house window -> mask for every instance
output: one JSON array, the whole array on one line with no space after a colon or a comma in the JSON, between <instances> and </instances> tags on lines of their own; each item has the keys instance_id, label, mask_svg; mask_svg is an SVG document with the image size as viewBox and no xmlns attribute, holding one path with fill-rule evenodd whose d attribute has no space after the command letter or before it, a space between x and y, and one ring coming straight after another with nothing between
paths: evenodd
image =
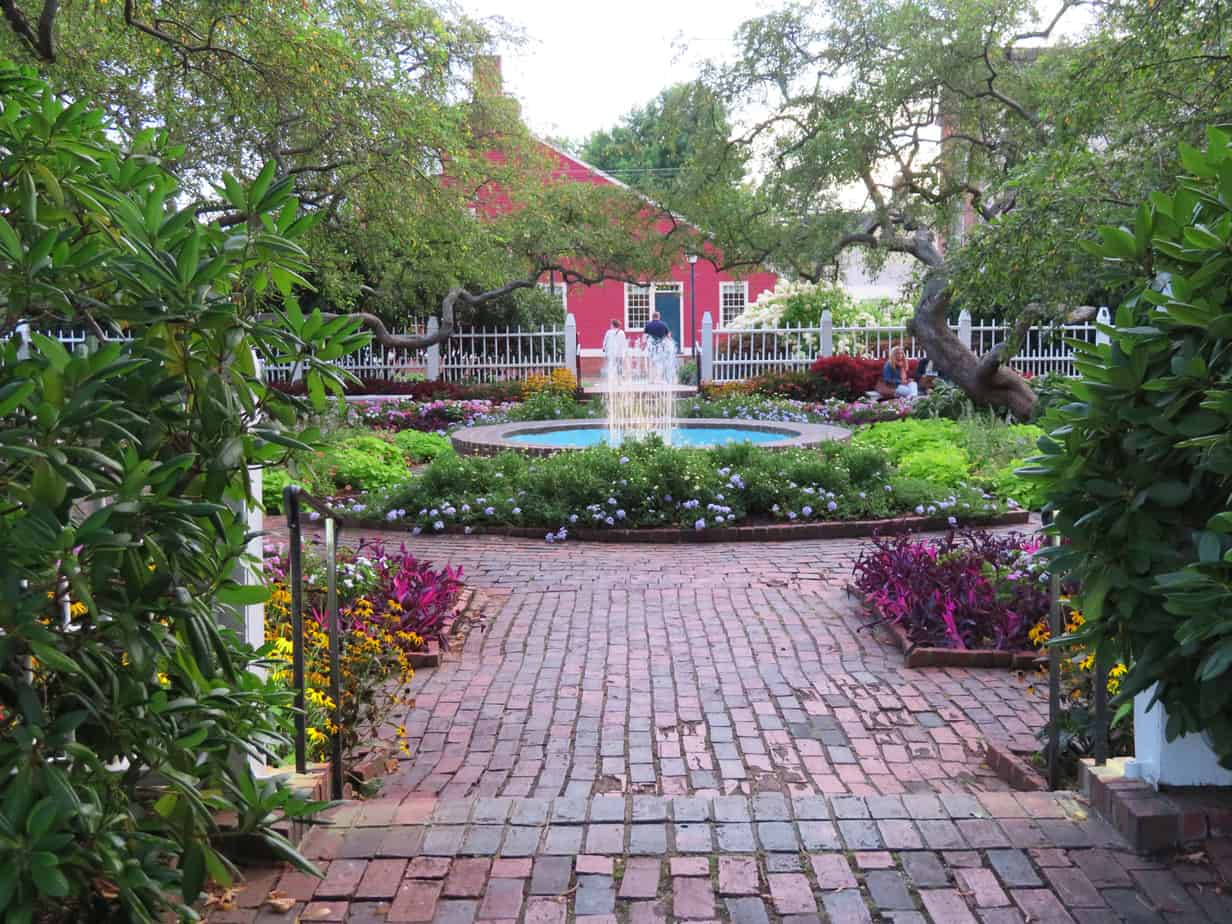
<instances>
[{"instance_id":1,"label":"house window","mask_svg":"<svg viewBox=\"0 0 1232 924\"><path fill-rule=\"evenodd\" d=\"M567 311L567 284L558 281L554 283L550 282L538 282L539 289L545 293L553 295L560 302L562 311L562 318Z\"/></svg>"},{"instance_id":2,"label":"house window","mask_svg":"<svg viewBox=\"0 0 1232 924\"><path fill-rule=\"evenodd\" d=\"M748 303L748 285L746 281L720 282L720 301L721 325L725 327L730 324L745 311Z\"/></svg>"},{"instance_id":3,"label":"house window","mask_svg":"<svg viewBox=\"0 0 1232 924\"><path fill-rule=\"evenodd\" d=\"M625 283L625 326L627 330L640 330L649 322L653 297L653 286L640 286Z\"/></svg>"}]
</instances>

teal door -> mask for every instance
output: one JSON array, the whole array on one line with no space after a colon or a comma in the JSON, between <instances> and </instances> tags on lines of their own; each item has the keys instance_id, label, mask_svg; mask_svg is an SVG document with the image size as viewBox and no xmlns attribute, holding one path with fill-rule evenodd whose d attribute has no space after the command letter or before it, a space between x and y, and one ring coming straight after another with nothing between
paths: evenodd
<instances>
[{"instance_id":1,"label":"teal door","mask_svg":"<svg viewBox=\"0 0 1232 924\"><path fill-rule=\"evenodd\" d=\"M682 297L679 291L656 291L654 298L654 308L660 315L662 320L669 328L678 350L683 346L681 334L682 329L681 308Z\"/></svg>"}]
</instances>

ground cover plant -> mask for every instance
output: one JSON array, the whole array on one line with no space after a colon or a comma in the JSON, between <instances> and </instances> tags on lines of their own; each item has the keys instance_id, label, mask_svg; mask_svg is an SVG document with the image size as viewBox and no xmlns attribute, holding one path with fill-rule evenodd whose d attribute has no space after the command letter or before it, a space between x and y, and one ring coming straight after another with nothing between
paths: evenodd
<instances>
[{"instance_id":1,"label":"ground cover plant","mask_svg":"<svg viewBox=\"0 0 1232 924\"><path fill-rule=\"evenodd\" d=\"M729 388L725 385L682 404L681 415L690 418L739 418L766 421L810 423L826 423L849 427L904 419L911 413L911 403L903 400L849 402L841 399L832 399L824 401L807 401L750 392L741 388Z\"/></svg>"},{"instance_id":2,"label":"ground cover plant","mask_svg":"<svg viewBox=\"0 0 1232 924\"><path fill-rule=\"evenodd\" d=\"M996 534L972 529L963 533L951 532L940 540L923 540L909 536L875 538L854 565L854 584L879 618L902 627L912 642L923 647L1022 651L1030 649L1029 633L1047 614L1050 600L1045 575L1030 560L1039 542L1019 534Z\"/></svg>"},{"instance_id":3,"label":"ground cover plant","mask_svg":"<svg viewBox=\"0 0 1232 924\"><path fill-rule=\"evenodd\" d=\"M671 526L700 530L752 520L798 521L879 518L908 513L980 519L1002 512L999 501L969 486L949 487L899 474L881 450L835 442L814 450L769 452L744 443L707 450L673 448L652 439L617 448L600 447L536 458L509 451L492 457L442 456L406 483L366 503L366 512L420 531L438 532L450 527L510 525L543 527L563 539L575 527L616 528Z\"/></svg>"},{"instance_id":4,"label":"ground cover plant","mask_svg":"<svg viewBox=\"0 0 1232 924\"><path fill-rule=\"evenodd\" d=\"M1016 474L1032 454L1043 431L1034 425L1005 423L993 414L985 412L966 416L957 420L946 418L909 418L898 422L874 425L857 431L851 439L856 444L884 449L904 474L930 479L941 484L973 483L1028 509L1038 509L1044 499L1038 483Z\"/></svg>"}]
</instances>

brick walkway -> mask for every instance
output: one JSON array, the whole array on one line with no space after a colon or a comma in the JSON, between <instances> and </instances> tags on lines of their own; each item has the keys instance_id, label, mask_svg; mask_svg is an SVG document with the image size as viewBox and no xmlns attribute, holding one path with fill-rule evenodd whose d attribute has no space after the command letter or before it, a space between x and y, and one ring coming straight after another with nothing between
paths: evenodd
<instances>
[{"instance_id":1,"label":"brick walkway","mask_svg":"<svg viewBox=\"0 0 1232 924\"><path fill-rule=\"evenodd\" d=\"M533 922L770 921L1015 922L1232 921L1232 903L1214 888L1220 874L1232 876L1232 849L1211 841L1204 863L1175 869L1137 857L1070 794L1011 795L981 762L987 738L1030 738L1043 721L1043 702L1004 670L903 669L900 654L866 630L843 590L858 541L656 547L540 543L479 537L408 541L417 556L464 566L483 618L459 654L415 679L416 705L405 718L412 751L371 802L346 804L303 847L326 868L324 882L276 869L254 873L235 910L211 916L213 922ZM286 914L258 907L273 887L297 901Z\"/></svg>"}]
</instances>

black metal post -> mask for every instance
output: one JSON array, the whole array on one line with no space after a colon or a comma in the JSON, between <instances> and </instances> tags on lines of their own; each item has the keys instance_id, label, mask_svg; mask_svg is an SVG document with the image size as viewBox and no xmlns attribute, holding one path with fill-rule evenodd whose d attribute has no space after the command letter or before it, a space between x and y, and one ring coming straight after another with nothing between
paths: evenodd
<instances>
[{"instance_id":1,"label":"black metal post","mask_svg":"<svg viewBox=\"0 0 1232 924\"><path fill-rule=\"evenodd\" d=\"M1093 753L1095 764L1100 767L1106 764L1108 755L1109 737L1108 703L1107 688L1109 668L1107 662L1107 656L1097 650L1094 667L1093 691L1094 721L1094 739Z\"/></svg>"},{"instance_id":2,"label":"black metal post","mask_svg":"<svg viewBox=\"0 0 1232 924\"><path fill-rule=\"evenodd\" d=\"M1049 646L1049 732L1048 777L1050 789L1055 791L1060 789L1060 775L1061 771L1059 750L1060 744L1060 649L1054 645ZM1050 640L1057 640L1062 635L1062 626L1060 592L1060 577L1055 568L1050 568L1049 574L1050 598ZM1053 534L1052 541L1054 546L1060 546L1060 536Z\"/></svg>"},{"instance_id":3,"label":"black metal post","mask_svg":"<svg viewBox=\"0 0 1232 924\"><path fill-rule=\"evenodd\" d=\"M295 695L294 742L296 773L303 774L307 772L306 727L304 681L303 622L303 599L302 534L298 485L289 485L284 488L283 500L288 525L291 593L292 639L292 663L293 685Z\"/></svg>"},{"instance_id":4,"label":"black metal post","mask_svg":"<svg viewBox=\"0 0 1232 924\"><path fill-rule=\"evenodd\" d=\"M334 705L332 718L334 729L331 738L331 782L332 798L337 800L344 799L344 781L342 739L340 724L341 697L340 682L340 650L339 615L337 591L337 541L335 520L330 517L325 519L325 548L327 571L327 624L330 667L329 683L330 697Z\"/></svg>"},{"instance_id":5,"label":"black metal post","mask_svg":"<svg viewBox=\"0 0 1232 924\"><path fill-rule=\"evenodd\" d=\"M695 384L700 388L701 382L700 361L698 349L698 332L696 320L696 295L695 272L696 258L692 258L690 262L691 337L693 358L695 369Z\"/></svg>"}]
</instances>

